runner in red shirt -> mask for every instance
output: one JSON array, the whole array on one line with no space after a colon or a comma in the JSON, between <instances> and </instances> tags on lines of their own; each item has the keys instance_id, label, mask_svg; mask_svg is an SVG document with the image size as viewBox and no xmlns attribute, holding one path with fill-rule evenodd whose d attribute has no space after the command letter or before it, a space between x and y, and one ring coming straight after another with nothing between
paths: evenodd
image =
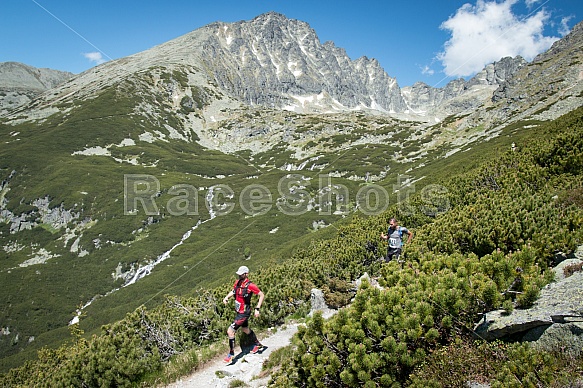
<instances>
[{"instance_id":1,"label":"runner in red shirt","mask_svg":"<svg viewBox=\"0 0 583 388\"><path fill-rule=\"evenodd\" d=\"M251 314L251 299L253 294L259 295L259 300L254 310L254 316L259 317L260 313L260 309L264 299L264 294L255 284L250 281L248 277L249 269L245 266L241 266L236 273L240 278L234 284L233 289L227 294L223 300L224 305L228 303L229 298L235 296L235 309L236 315L234 321L227 330L230 351L223 361L227 362L231 362L234 357L235 335L236 331L241 327L243 332L250 336L255 345L250 353L257 353L263 346L258 340L254 332L248 326L248 320Z\"/></svg>"}]
</instances>

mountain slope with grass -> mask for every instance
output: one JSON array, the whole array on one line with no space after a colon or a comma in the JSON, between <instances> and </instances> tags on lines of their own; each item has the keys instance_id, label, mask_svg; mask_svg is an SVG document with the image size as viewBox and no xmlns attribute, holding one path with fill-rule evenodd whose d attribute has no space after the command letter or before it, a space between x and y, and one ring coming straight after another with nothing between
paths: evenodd
<instances>
[{"instance_id":1,"label":"mountain slope with grass","mask_svg":"<svg viewBox=\"0 0 583 388\"><path fill-rule=\"evenodd\" d=\"M331 96L344 86L328 82L329 96L308 100L316 104L302 114L262 100L263 105L237 94L250 85L262 85L260 75L271 77L266 84L278 88L277 69L236 73L237 56L229 50L229 37L215 34L232 28L240 39L261 28L290 37L296 22L270 14L236 25L213 24L147 51L103 64L75 77L0 118L0 282L4 285L0 306L0 370L6 371L38 356L38 352L52 355L73 333L85 333L81 340L87 347L100 346L90 340L109 324L113 333L127 324L127 314L139 321L129 325L153 342L157 334L139 318L141 309L156 311L157 306L182 305L181 298L197 298L201 290L215 290L229 282L230 275L239 265L268 270L298 259L310 244L324 244L355 217L375 217L416 193L425 197L429 219L447 209L432 204L443 196L439 185L454 172L467 170L510 149L513 142L520 148L545 131L544 121L553 117L517 115L505 126L502 116L492 126L482 117L456 113L436 123L420 116L392 115L375 108L370 101L337 104ZM182 352L194 341L210 341L224 324L225 312L203 303L210 317L220 316L216 323L205 321L202 333L167 348L148 345L123 357L142 355L144 364L136 363L132 378L141 379L145 370ZM318 44L314 33L311 45L302 46L315 56L331 54L340 65L326 74L353 79L354 97L368 96L380 86L366 83L359 75L370 64L343 62L342 49ZM570 73L581 68L580 53L574 47L579 30L543 62ZM266 321L279 322L303 306L306 282L298 281L282 292L284 301ZM307 60L303 75L325 73L322 63L301 57L302 50L285 53L274 45L254 54L259 62L269 53L284 61L293 54ZM568 101L573 109L580 105L580 80L570 78L552 84L563 89L561 101ZM333 269L331 289L342 288L342 283L362 269L360 265L350 269ZM313 92L308 81L291 71L295 93ZM116 346L117 337L96 337L107 346ZM499 113L505 108L491 105L477 112ZM499 244L471 242L485 252ZM543 97L524 106L555 104ZM516 72L535 71L540 64L527 64ZM203 314L194 306L187 306L188 314ZM223 58L223 68L207 62ZM130 335L122 340L136 345L136 338ZM251 43L237 40L237 48ZM344 247L349 253L361 247Z\"/></svg>"},{"instance_id":2,"label":"mountain slope with grass","mask_svg":"<svg viewBox=\"0 0 583 388\"><path fill-rule=\"evenodd\" d=\"M257 330L284 323L288 317L303 317L310 309L310 289L321 288L329 305L341 310L327 322L317 313L293 338L292 347L269 366L274 369L271 384L278 386L364 386L390 385L420 386L464 386L469 381L489 382L494 386L507 386L517 382L546 386L557 383L567 386L581 377L580 361L564 354L537 351L522 343L476 343L471 329L484 313L496 309L526 309L534 303L542 287L554 279L549 267L557 252L570 253L582 242L583 210L581 168L583 164L583 107L561 118L541 127L540 133L530 132L518 150L509 149L447 179L443 174L439 194L428 198L422 192L376 216L356 217L338 226L333 236L310 243L283 263L259 268L252 277L267 295L261 316L253 322ZM12 386L97 385L101 386L169 383L202 364L216 349L225 351L224 329L232 318L232 311L220 302L231 285L225 282L218 287L198 289L194 296L168 295L162 305L151 308L142 306L115 323L103 327L101 334L86 338L75 325L71 344L39 353L39 359L2 376L2 384ZM378 261L385 249L378 237L393 214L416 233L414 241L405 248L405 264ZM366 272L378 278L382 290L365 282L355 295L351 282ZM521 281L516 293L505 292L516 282L516 268L521 267ZM244 336L238 340L245 347Z\"/></svg>"}]
</instances>

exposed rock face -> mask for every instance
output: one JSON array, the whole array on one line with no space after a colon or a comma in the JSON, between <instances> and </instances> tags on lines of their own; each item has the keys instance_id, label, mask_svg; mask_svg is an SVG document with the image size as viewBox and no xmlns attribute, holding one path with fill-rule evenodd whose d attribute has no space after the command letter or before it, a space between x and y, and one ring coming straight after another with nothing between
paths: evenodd
<instances>
[{"instance_id":1,"label":"exposed rock face","mask_svg":"<svg viewBox=\"0 0 583 388\"><path fill-rule=\"evenodd\" d=\"M557 281L548 285L542 290L539 298L531 308L522 310L515 310L506 315L501 310L489 312L485 315L484 320L476 326L475 331L479 336L487 340L492 340L511 336L515 338L519 337L525 341L535 341L535 346L549 350L568 349L571 354L579 355L582 349L583 337L583 278L583 272L576 272L572 275L565 278L561 276L565 266L576 262L581 263L583 256L583 249L581 246L576 254L576 258L560 265L555 268Z\"/></svg>"},{"instance_id":2,"label":"exposed rock face","mask_svg":"<svg viewBox=\"0 0 583 388\"><path fill-rule=\"evenodd\" d=\"M4 62L0 64L0 88L10 88L28 90L41 92L48 89L55 87L72 77L74 74L66 72L44 68L40 69L20 63L14 62Z\"/></svg>"},{"instance_id":3,"label":"exposed rock face","mask_svg":"<svg viewBox=\"0 0 583 388\"><path fill-rule=\"evenodd\" d=\"M469 80L459 79L451 81L444 88L436 88L421 82L416 83L412 86L403 88L403 94L408 106L414 113L439 115L444 116L459 113L464 113L474 110L490 98L494 90L509 79L521 68L528 63L519 56L514 58L507 57L488 65L484 69Z\"/></svg>"},{"instance_id":4,"label":"exposed rock face","mask_svg":"<svg viewBox=\"0 0 583 388\"><path fill-rule=\"evenodd\" d=\"M319 289L311 289L311 308L309 316L313 316L313 314L319 310L324 318L329 318L336 313L336 310L330 309L327 305L324 297L324 293Z\"/></svg>"},{"instance_id":5,"label":"exposed rock face","mask_svg":"<svg viewBox=\"0 0 583 388\"><path fill-rule=\"evenodd\" d=\"M540 54L527 66L522 67L511 77L502 82L493 95L493 101L505 103L507 111L527 111L525 107L534 105L538 102L549 100L550 103L556 103L557 113L547 118L551 118L570 110L573 104L582 105L580 94L583 89L582 83L583 75L583 22L579 22L568 35L554 43L550 49L544 53ZM536 107L540 110L540 106Z\"/></svg>"},{"instance_id":6,"label":"exposed rock face","mask_svg":"<svg viewBox=\"0 0 583 388\"><path fill-rule=\"evenodd\" d=\"M353 62L347 55L344 49L338 48L331 41L321 44L314 30L305 22L289 19L278 13L266 13L251 20L234 23L214 23L204 28L211 33L204 44L202 59L219 86L237 98L251 104L293 108L303 112L304 105L301 97L312 96L320 99L328 97L349 109L360 106L392 112L404 111L405 106L396 80L388 76L376 60L362 57Z\"/></svg>"},{"instance_id":7,"label":"exposed rock face","mask_svg":"<svg viewBox=\"0 0 583 388\"><path fill-rule=\"evenodd\" d=\"M508 57L503 57L500 61L489 64L480 72L467 82L466 85L469 88L475 85L500 85L508 80L528 63L520 55L514 58Z\"/></svg>"},{"instance_id":8,"label":"exposed rock face","mask_svg":"<svg viewBox=\"0 0 583 388\"><path fill-rule=\"evenodd\" d=\"M30 102L35 96L64 82L72 77L72 73L49 69L38 69L21 63L13 62L4 62L0 64L0 115L26 103Z\"/></svg>"}]
</instances>

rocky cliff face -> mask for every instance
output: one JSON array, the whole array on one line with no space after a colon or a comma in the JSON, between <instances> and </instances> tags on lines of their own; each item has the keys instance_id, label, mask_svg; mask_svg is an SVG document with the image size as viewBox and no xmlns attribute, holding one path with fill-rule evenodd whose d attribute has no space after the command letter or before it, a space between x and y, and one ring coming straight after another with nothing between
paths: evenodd
<instances>
[{"instance_id":1,"label":"rocky cliff face","mask_svg":"<svg viewBox=\"0 0 583 388\"><path fill-rule=\"evenodd\" d=\"M512 76L503 81L493 94L493 102L498 104L503 112L511 114L522 112L527 115L537 114L540 119L551 119L567 112L582 104L581 94L583 90L583 22L579 22L569 34L562 39L554 43L548 51L539 55L527 66L523 66Z\"/></svg>"},{"instance_id":2,"label":"rocky cliff face","mask_svg":"<svg viewBox=\"0 0 583 388\"><path fill-rule=\"evenodd\" d=\"M204 28L209 32L203 48L202 60L219 86L233 96L250 104L267 105L299 111L314 110L329 111L335 102L345 108L365 107L390 112L400 112L406 108L396 80L388 75L376 60L362 57L354 61L349 58L344 49L338 48L331 41L321 44L315 32L307 23L289 19L278 13L266 13L252 20L229 24L216 22Z\"/></svg>"},{"instance_id":3,"label":"rocky cliff face","mask_svg":"<svg viewBox=\"0 0 583 388\"><path fill-rule=\"evenodd\" d=\"M410 87L406 87L402 89L407 105L413 113L428 115L445 116L453 114L466 113L472 111L490 99L495 89L511 78L521 68L528 63L520 56L513 58L507 57L488 65L484 69L469 80L459 79L450 82L442 88L436 88L421 82L417 83Z\"/></svg>"},{"instance_id":4,"label":"rocky cliff face","mask_svg":"<svg viewBox=\"0 0 583 388\"><path fill-rule=\"evenodd\" d=\"M40 69L20 63L14 62L4 62L0 64L0 115L29 102L37 95L49 89L51 89L71 78L73 75L72 73L49 69Z\"/></svg>"}]
</instances>

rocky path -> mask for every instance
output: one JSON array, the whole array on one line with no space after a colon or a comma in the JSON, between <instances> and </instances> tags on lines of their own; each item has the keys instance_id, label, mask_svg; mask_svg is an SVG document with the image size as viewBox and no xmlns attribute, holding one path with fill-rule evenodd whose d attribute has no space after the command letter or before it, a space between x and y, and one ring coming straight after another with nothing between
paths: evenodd
<instances>
[{"instance_id":1,"label":"rocky path","mask_svg":"<svg viewBox=\"0 0 583 388\"><path fill-rule=\"evenodd\" d=\"M298 324L289 324L267 337L260 340L265 347L262 351L255 354L249 354L250 347L242 350L238 347L235 359L231 363L227 364L222 360L222 356L210 362L201 369L196 371L192 374L177 381L165 387L168 388L191 388L198 387L227 388L232 381L239 380L245 383L249 387L266 387L269 379L269 376L259 378L263 363L267 360L272 352L278 349L289 345L291 338L297 331ZM225 356L228 349L225 347Z\"/></svg>"},{"instance_id":2,"label":"rocky path","mask_svg":"<svg viewBox=\"0 0 583 388\"><path fill-rule=\"evenodd\" d=\"M209 362L198 370L164 388L228 388L231 382L238 380L246 384L245 386L257 388L267 386L270 376L260 376L263 364L269 357L271 353L290 344L292 336L297 332L298 326L304 323L293 322L277 328L272 334L260 339L265 349L255 354L250 354L250 346L243 349L236 347L237 352L233 361L227 365L222 359L228 352L225 336L225 353L219 357ZM324 319L330 318L338 311L327 307L322 291L318 289L311 289L311 310L309 316L318 310L322 315ZM363 278L370 279L367 273L355 283L358 288ZM372 284L378 285L375 280Z\"/></svg>"}]
</instances>

